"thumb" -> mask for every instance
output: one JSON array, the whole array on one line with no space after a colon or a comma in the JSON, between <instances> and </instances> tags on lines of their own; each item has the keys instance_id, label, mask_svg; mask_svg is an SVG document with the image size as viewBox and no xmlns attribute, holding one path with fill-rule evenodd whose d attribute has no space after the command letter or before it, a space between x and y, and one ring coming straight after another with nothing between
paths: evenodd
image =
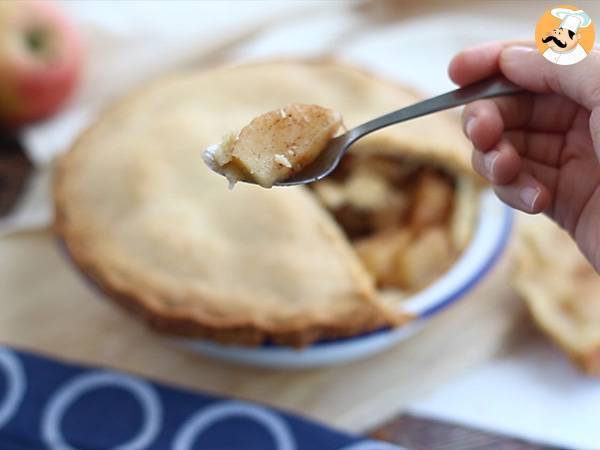
<instances>
[{"instance_id":1,"label":"thumb","mask_svg":"<svg viewBox=\"0 0 600 450\"><path fill-rule=\"evenodd\" d=\"M593 109L590 119L590 131L593 143L594 148L598 159L600 162L600 107Z\"/></svg>"},{"instance_id":2,"label":"thumb","mask_svg":"<svg viewBox=\"0 0 600 450\"><path fill-rule=\"evenodd\" d=\"M516 45L506 47L500 54L499 66L504 75L512 81L530 91L544 93L553 92L568 97L591 111L596 107L600 107L600 53L599 49L594 49L584 60L569 66L563 66L551 63L542 56L535 48Z\"/></svg>"}]
</instances>

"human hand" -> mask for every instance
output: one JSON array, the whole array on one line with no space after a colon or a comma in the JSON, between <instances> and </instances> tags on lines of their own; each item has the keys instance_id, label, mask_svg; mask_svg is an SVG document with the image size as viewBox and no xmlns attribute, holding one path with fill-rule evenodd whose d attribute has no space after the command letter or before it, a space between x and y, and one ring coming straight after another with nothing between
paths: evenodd
<instances>
[{"instance_id":1,"label":"human hand","mask_svg":"<svg viewBox=\"0 0 600 450\"><path fill-rule=\"evenodd\" d=\"M600 50L594 49L585 60L570 66L560 66L551 63L541 56L532 44L520 44L505 42L494 42L463 51L454 57L449 66L449 74L453 81L462 86L499 73L530 92L511 96L478 101L466 106L463 113L464 131L475 147L471 160L475 170L491 182L498 197L510 206L528 213L544 212L570 233L595 269L600 273Z\"/></svg>"}]
</instances>

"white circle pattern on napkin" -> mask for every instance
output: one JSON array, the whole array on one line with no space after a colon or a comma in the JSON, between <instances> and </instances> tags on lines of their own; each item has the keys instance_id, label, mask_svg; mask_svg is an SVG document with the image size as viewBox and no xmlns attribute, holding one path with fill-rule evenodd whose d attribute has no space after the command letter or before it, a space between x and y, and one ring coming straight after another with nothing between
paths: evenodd
<instances>
[{"instance_id":1,"label":"white circle pattern on napkin","mask_svg":"<svg viewBox=\"0 0 600 450\"><path fill-rule=\"evenodd\" d=\"M3 401L0 404L0 427L4 426L12 417L18 409L26 390L26 381L22 366L17 357L11 352L0 347L0 366L5 374L7 386Z\"/></svg>"},{"instance_id":2,"label":"white circle pattern on napkin","mask_svg":"<svg viewBox=\"0 0 600 450\"><path fill-rule=\"evenodd\" d=\"M296 450L296 446L292 435L288 427L282 419L278 416L266 409L255 405L232 401L217 403L197 412L189 419L183 425L174 438L173 450L192 450L194 442L199 436L213 425L219 421L234 417L244 417L253 420L269 431L276 445L276 450Z\"/></svg>"},{"instance_id":3,"label":"white circle pattern on napkin","mask_svg":"<svg viewBox=\"0 0 600 450\"><path fill-rule=\"evenodd\" d=\"M44 412L42 419L42 436L48 447L54 450L77 450L68 444L66 439L62 434L60 425L63 417L71 404L85 393L101 387L120 387L131 393L138 401L143 411L144 419L144 425L135 437L115 448L115 450L141 450L148 447L160 431L162 419L162 407L157 395L152 386L141 380L127 375L104 371L97 371L80 375L63 386L54 394Z\"/></svg>"}]
</instances>

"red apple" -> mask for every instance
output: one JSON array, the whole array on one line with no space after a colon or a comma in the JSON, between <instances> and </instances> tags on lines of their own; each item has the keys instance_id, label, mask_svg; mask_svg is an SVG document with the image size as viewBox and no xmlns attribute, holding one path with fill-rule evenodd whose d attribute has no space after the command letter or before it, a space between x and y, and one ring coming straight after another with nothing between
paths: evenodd
<instances>
[{"instance_id":1,"label":"red apple","mask_svg":"<svg viewBox=\"0 0 600 450\"><path fill-rule=\"evenodd\" d=\"M9 127L16 126L42 119L57 111L72 92L81 73L82 49L82 41L80 36L55 3L47 0L0 0L0 126Z\"/></svg>"}]
</instances>

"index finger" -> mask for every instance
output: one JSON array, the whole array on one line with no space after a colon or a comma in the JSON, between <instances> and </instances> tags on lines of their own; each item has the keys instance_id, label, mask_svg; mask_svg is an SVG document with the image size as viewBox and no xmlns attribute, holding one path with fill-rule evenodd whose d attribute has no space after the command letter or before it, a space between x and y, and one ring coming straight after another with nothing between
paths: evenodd
<instances>
[{"instance_id":1,"label":"index finger","mask_svg":"<svg viewBox=\"0 0 600 450\"><path fill-rule=\"evenodd\" d=\"M461 86L467 85L479 80L490 77L500 72L500 56L503 50L508 47L514 45L532 45L532 42L518 41L494 41L463 50L452 59L449 65L448 73L451 79L457 84Z\"/></svg>"}]
</instances>

